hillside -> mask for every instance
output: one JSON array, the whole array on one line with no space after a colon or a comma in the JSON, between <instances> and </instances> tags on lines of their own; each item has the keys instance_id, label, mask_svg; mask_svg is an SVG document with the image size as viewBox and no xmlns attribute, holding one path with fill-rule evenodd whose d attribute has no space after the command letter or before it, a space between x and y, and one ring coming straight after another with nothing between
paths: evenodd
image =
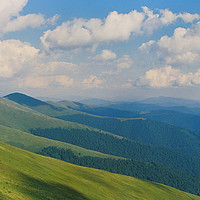
<instances>
[{"instance_id":1,"label":"hillside","mask_svg":"<svg viewBox=\"0 0 200 200\"><path fill-rule=\"evenodd\" d=\"M101 199L113 199L126 200L130 199L167 200L181 200L187 200L191 199L196 200L200 199L200 197L194 196L166 186L154 183L143 181L138 179L106 172L89 168L85 168L66 163L55 159L44 157L7 145L4 143L0 142L0 154L1 158L0 167L0 197L5 200L32 199L76 199L86 200Z\"/></svg>"},{"instance_id":2,"label":"hillside","mask_svg":"<svg viewBox=\"0 0 200 200\"><path fill-rule=\"evenodd\" d=\"M93 115L89 115L85 113L69 109L69 107L77 108L86 108L89 106L73 102L63 101L53 104L43 103L43 102L23 94L14 94L9 95L6 97L22 104L20 105L26 105L30 108L49 116L54 117L65 120L69 123L69 121L79 123L79 126L82 124L105 131L110 132L123 137L135 140L139 142L161 147L172 149L180 152L195 156L200 156L200 139L193 132L180 128L152 120L134 119L120 119L104 117L100 117ZM160 114L160 120L168 118L166 122L172 119L173 122L177 121L181 123L181 119L184 122L183 118L188 119L183 117L180 119L178 118L178 114L170 118L168 115L168 117L161 112ZM146 115L152 117L156 115L150 115L144 113L136 116L139 117L145 117ZM33 126L28 129L33 128L43 128L41 127L35 127ZM30 104L34 105L39 104L38 106L29 106ZM198 117L194 122L195 124L198 120ZM190 124L190 121L187 122ZM123 115L123 111L121 114ZM55 122L51 124L55 124ZM44 124L43 127L44 130Z\"/></svg>"},{"instance_id":3,"label":"hillside","mask_svg":"<svg viewBox=\"0 0 200 200\"><path fill-rule=\"evenodd\" d=\"M131 176L141 178L145 180L150 180L172 186L183 190L189 192L196 194L200 193L198 186L200 179L198 176L187 173L180 170L176 170L159 164L146 162L130 159L126 159L106 154L101 153L96 151L92 151L84 148L67 143L36 136L14 129L3 126L0 125L0 140L7 143L17 147L44 155L60 159L71 163L76 164L83 166L91 167L117 173ZM184 169L192 170L191 168L184 164ZM195 161L189 160L185 163L190 163Z\"/></svg>"},{"instance_id":4,"label":"hillside","mask_svg":"<svg viewBox=\"0 0 200 200\"><path fill-rule=\"evenodd\" d=\"M130 158L137 160L148 162L154 162L166 165L177 169L190 171L191 170L199 174L198 168L192 164L188 165L190 159L195 160L179 153L163 148L144 144L139 142L120 137L110 133L83 125L52 118L42 114L23 110L18 108L12 107L8 104L2 104L0 101L0 117L1 125L21 130L30 132L35 135L72 144L84 148L91 150L100 152L104 154L109 154L114 156ZM195 165L196 161L192 161ZM182 166L180 169L179 165Z\"/></svg>"},{"instance_id":5,"label":"hillside","mask_svg":"<svg viewBox=\"0 0 200 200\"><path fill-rule=\"evenodd\" d=\"M110 155L104 154L99 152L93 151L76 146L65 142L61 142L53 140L52 140L42 137L35 136L25 132L15 129L7 127L0 125L0 141L1 141L19 148L30 151L36 153L36 152L40 152L43 148L46 148L52 146L59 148L62 148L66 150L70 149L75 155L82 156L89 156L101 158L120 158Z\"/></svg>"},{"instance_id":6,"label":"hillside","mask_svg":"<svg viewBox=\"0 0 200 200\"><path fill-rule=\"evenodd\" d=\"M190 130L200 131L200 116L198 115L191 114L174 111L168 110L154 110L156 111L140 112L138 113L137 117L141 117L159 121L170 124L176 126L184 128Z\"/></svg>"},{"instance_id":7,"label":"hillside","mask_svg":"<svg viewBox=\"0 0 200 200\"><path fill-rule=\"evenodd\" d=\"M41 105L35 106L24 105L21 101L21 105L5 98L0 98L0 123L3 127L3 132L2 137L4 141L16 146L29 150L34 149L34 152L53 157L80 165L103 169L109 171L141 178L146 180L150 180L166 184L185 191L200 195L199 187L200 173L200 159L183 154L160 146L166 143L165 138L171 143L176 142L177 138L186 135L178 142L182 150L186 147L188 153L193 155L195 151L198 152L198 140L192 140L192 137L197 138L186 130L181 130L177 128L177 132L173 133L176 127L172 127L168 132L169 125L159 123L155 121L143 119L123 119L99 117L81 112L72 110L56 104L51 105L39 103ZM129 129L139 133L138 136L152 136L156 142L160 138L160 144L156 145L145 144L132 139L127 139L131 135L126 134ZM75 117L76 120L80 120L80 124L53 118L54 115L59 118L66 117ZM128 158L128 161L122 160L118 161L111 159L114 156ZM127 138L112 134L118 131L123 131ZM101 126L97 129L81 124L88 121L93 126ZM113 132L106 132L101 129L114 127ZM8 130L9 127L20 130L13 134L14 130ZM7 133L11 136L6 138L5 133ZM29 98L33 102L34 98ZM162 134L167 135L163 138ZM25 99L29 99L28 95Z\"/></svg>"},{"instance_id":8,"label":"hillside","mask_svg":"<svg viewBox=\"0 0 200 200\"><path fill-rule=\"evenodd\" d=\"M127 119L110 118L106 117L100 117L89 115L84 115L81 113L77 114L71 114L62 116L58 116L57 118L65 120L79 123L99 129L110 132L123 137L132 139L142 143L163 147L174 150L191 155L196 156L200 156L200 138L191 131L181 128L177 127L157 121L152 120L143 118ZM146 116L144 113L144 118ZM138 115L142 117L143 115Z\"/></svg>"},{"instance_id":9,"label":"hillside","mask_svg":"<svg viewBox=\"0 0 200 200\"><path fill-rule=\"evenodd\" d=\"M108 117L121 118L145 118L154 120L166 123L175 126L183 128L190 130L200 130L200 122L199 124L200 118L200 108L188 107L178 106L166 107L162 107L158 106L154 111L148 108L135 109L138 111L132 111L116 109L107 107L86 105L75 102L65 101L60 101L56 103L50 102L49 103L55 106L64 106L65 108L69 108L74 110L83 112L89 114L100 116ZM75 112L71 113L75 115ZM153 106L156 104L152 105Z\"/></svg>"}]
</instances>

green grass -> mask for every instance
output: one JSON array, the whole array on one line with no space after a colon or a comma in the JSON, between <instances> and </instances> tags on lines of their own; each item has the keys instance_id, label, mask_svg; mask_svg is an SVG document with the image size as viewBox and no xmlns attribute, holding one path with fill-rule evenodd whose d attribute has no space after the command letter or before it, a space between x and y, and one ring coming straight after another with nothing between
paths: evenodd
<instances>
[{"instance_id":1,"label":"green grass","mask_svg":"<svg viewBox=\"0 0 200 200\"><path fill-rule=\"evenodd\" d=\"M120 158L115 156L109 155L94 151L85 149L81 147L67 143L57 141L45 138L32 135L28 133L11 128L0 125L0 141L4 142L23 149L26 150L33 152L37 152L41 151L44 147L53 146L60 148L68 149L72 150L73 153L78 156L90 156L104 158Z\"/></svg>"},{"instance_id":2,"label":"green grass","mask_svg":"<svg viewBox=\"0 0 200 200\"><path fill-rule=\"evenodd\" d=\"M17 129L26 132L30 130L30 129L39 128L45 129L46 128L57 128L57 127L73 129L88 130L94 131L95 132L99 132L99 129L94 128L81 124L62 120L53 118L46 115L40 113L27 107L23 106L11 101L4 98L0 98L0 125L2 125L8 127ZM121 137L108 132L102 131L101 130L102 134L110 134L114 136L115 137L121 138Z\"/></svg>"},{"instance_id":3,"label":"green grass","mask_svg":"<svg viewBox=\"0 0 200 200\"><path fill-rule=\"evenodd\" d=\"M16 200L37 199L39 200L44 199L55 200L59 199L86 200L130 200L136 199L145 200L198 200L200 197L195 196L160 184L144 181L134 178L102 171L73 165L54 159L37 155L0 142L0 195L1 199Z\"/></svg>"},{"instance_id":4,"label":"green grass","mask_svg":"<svg viewBox=\"0 0 200 200\"><path fill-rule=\"evenodd\" d=\"M14 102L7 100L7 101L4 99L0 99L0 123L5 126L18 129L20 130L27 131L31 128L36 128L41 127L45 128L50 127L73 127L80 128L83 126L81 125L76 124L69 122L65 122L61 120L54 119L50 117L44 115L28 108L28 107L21 106L18 104L14 104Z\"/></svg>"}]
</instances>

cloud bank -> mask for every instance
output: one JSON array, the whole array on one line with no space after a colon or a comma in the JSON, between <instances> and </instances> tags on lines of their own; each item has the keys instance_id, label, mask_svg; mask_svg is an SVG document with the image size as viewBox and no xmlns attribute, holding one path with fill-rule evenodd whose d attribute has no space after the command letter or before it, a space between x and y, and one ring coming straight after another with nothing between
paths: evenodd
<instances>
[{"instance_id":1,"label":"cloud bank","mask_svg":"<svg viewBox=\"0 0 200 200\"><path fill-rule=\"evenodd\" d=\"M200 85L200 69L195 73L189 72L191 73L180 73L182 72L178 69L175 69L170 66L166 66L166 67L156 69L152 69L146 72L144 76L140 77L139 80L136 81L136 86L148 87L157 88L173 87L184 86L189 86Z\"/></svg>"},{"instance_id":2,"label":"cloud bank","mask_svg":"<svg viewBox=\"0 0 200 200\"><path fill-rule=\"evenodd\" d=\"M41 38L41 43L43 50L47 51L56 50L63 50L63 49L67 50L81 47L85 47L101 43L128 41L131 37L143 34L150 33L159 28L163 26L167 26L175 22L178 18L182 19L186 23L199 19L199 14L188 14L190 13L176 14L172 13L169 9L162 10L158 10L157 14L153 11L146 7L142 7L143 11L141 12L134 10L126 14L119 13L116 11L111 12L104 20L97 18L86 19L82 18L77 18L71 21L64 22L59 26L53 30L47 30Z\"/></svg>"},{"instance_id":3,"label":"cloud bank","mask_svg":"<svg viewBox=\"0 0 200 200\"><path fill-rule=\"evenodd\" d=\"M200 46L197 44L200 44L200 22L198 22L190 28L182 28L180 27L175 29L173 35L170 37L166 35L160 38L160 40L156 41L150 41L146 43L143 43L139 48L140 50L150 54L154 53L155 54L159 57L159 59L163 60L168 64L194 64L198 62L199 62L200 50Z\"/></svg>"}]
</instances>

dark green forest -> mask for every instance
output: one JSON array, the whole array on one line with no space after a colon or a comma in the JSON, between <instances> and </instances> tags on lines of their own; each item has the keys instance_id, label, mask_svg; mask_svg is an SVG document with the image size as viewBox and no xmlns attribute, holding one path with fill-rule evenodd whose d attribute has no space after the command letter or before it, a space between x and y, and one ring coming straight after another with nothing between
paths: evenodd
<instances>
[{"instance_id":1,"label":"dark green forest","mask_svg":"<svg viewBox=\"0 0 200 200\"><path fill-rule=\"evenodd\" d=\"M167 124L160 122L147 119L125 119L109 118L92 116L90 115L76 114L72 115L58 116L57 118L65 120L79 123L96 128L113 133L120 136L135 140L140 142L157 146L163 147L184 153L195 156L200 156L200 139L196 136L194 132Z\"/></svg>"},{"instance_id":2,"label":"dark green forest","mask_svg":"<svg viewBox=\"0 0 200 200\"><path fill-rule=\"evenodd\" d=\"M167 167L151 162L152 163L147 163L139 161L136 161L132 159L120 159L102 158L86 156L81 157L75 155L70 149L66 150L62 148L58 148L53 146L44 148L38 153L45 156L48 156L82 166L90 167L104 170L115 173L122 174L139 178L146 180L160 183L177 188L178 189L189 192L195 194L200 195L200 187L199 189L200 177L193 175L177 170L173 170Z\"/></svg>"},{"instance_id":3,"label":"dark green forest","mask_svg":"<svg viewBox=\"0 0 200 200\"><path fill-rule=\"evenodd\" d=\"M38 136L45 137L51 139L69 143L86 148L87 149L93 150L108 154L127 158L131 158L135 160L147 162L153 162L157 163L177 169L182 170L186 172L191 174L200 175L200 159L180 153L167 149L159 147L155 147L150 145L146 145L129 139L123 138L118 138L112 135L102 133L101 131L97 132L92 131L87 129L73 129L53 128L48 129L31 129L30 132L31 133Z\"/></svg>"}]
</instances>

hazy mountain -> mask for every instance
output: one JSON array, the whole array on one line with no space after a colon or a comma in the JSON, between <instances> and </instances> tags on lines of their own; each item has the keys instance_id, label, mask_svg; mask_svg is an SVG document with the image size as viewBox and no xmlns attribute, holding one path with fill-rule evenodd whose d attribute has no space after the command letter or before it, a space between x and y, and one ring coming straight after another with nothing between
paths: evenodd
<instances>
[{"instance_id":1,"label":"hazy mountain","mask_svg":"<svg viewBox=\"0 0 200 200\"><path fill-rule=\"evenodd\" d=\"M200 107L200 102L198 101L186 99L179 98L167 97L162 96L158 97L148 98L147 99L140 101L140 103L149 104L154 104L166 107L184 106L189 107Z\"/></svg>"},{"instance_id":2,"label":"hazy mountain","mask_svg":"<svg viewBox=\"0 0 200 200\"><path fill-rule=\"evenodd\" d=\"M94 105L101 105L109 103L110 103L112 102L107 100L95 98L90 98L88 99L79 100L79 102L83 104Z\"/></svg>"},{"instance_id":3,"label":"hazy mountain","mask_svg":"<svg viewBox=\"0 0 200 200\"><path fill-rule=\"evenodd\" d=\"M76 102L66 101L56 102L44 102L23 94L15 93L0 99L0 132L2 132L0 139L16 146L26 149L33 149L39 147L38 153L56 158L80 165L103 169L109 171L115 172L163 183L192 193L199 194L200 170L200 160L196 157L189 156L192 155L199 156L199 137L193 132L156 121L142 118L129 119L108 117L104 117L88 114L82 111L97 113L100 115L104 113L108 115L132 115L134 112L119 110L115 108L91 106ZM143 115L148 114L148 112L137 112L133 114ZM151 116L163 116L158 113ZM112 156L122 157L116 160ZM127 102L122 104L127 106ZM157 105L147 105L151 107ZM80 156L86 154L90 156ZM189 154L187 155L180 152L182 152ZM84 153L82 154L81 147Z\"/></svg>"}]
</instances>

